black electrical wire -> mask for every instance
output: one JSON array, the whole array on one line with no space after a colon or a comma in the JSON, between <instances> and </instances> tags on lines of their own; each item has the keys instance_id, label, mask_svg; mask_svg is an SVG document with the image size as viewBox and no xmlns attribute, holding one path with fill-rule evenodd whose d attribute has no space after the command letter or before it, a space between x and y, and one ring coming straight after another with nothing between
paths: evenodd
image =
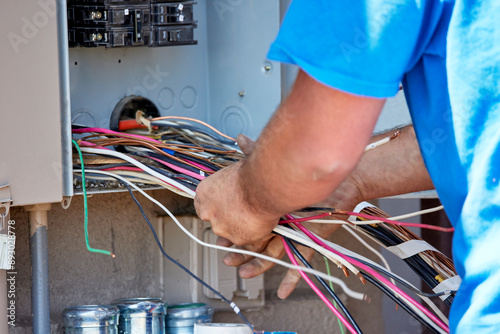
<instances>
[{"instance_id":1,"label":"black electrical wire","mask_svg":"<svg viewBox=\"0 0 500 334\"><path fill-rule=\"evenodd\" d=\"M127 162L125 163L117 163L101 165L87 165L86 163L85 167L86 169L101 170L110 168L123 167L133 167L133 165ZM81 169L81 165L77 165L75 163L72 168Z\"/></svg>"},{"instance_id":2,"label":"black electrical wire","mask_svg":"<svg viewBox=\"0 0 500 334\"><path fill-rule=\"evenodd\" d=\"M409 266L431 289L435 287L440 283L437 279L438 272L427 263L418 255L414 255L405 259L403 259ZM386 246L393 246L401 244L403 241L391 231L382 225L378 225L375 227L368 225L360 225L361 228L380 241ZM443 301L444 303L449 306L453 303L454 295L451 295Z\"/></svg>"},{"instance_id":3,"label":"black electrical wire","mask_svg":"<svg viewBox=\"0 0 500 334\"><path fill-rule=\"evenodd\" d=\"M435 277L439 274L435 269L430 266L418 255L414 255L403 260L424 280L429 287L433 288L439 284L439 281ZM363 225L359 227L368 232L382 242L386 247L398 245L404 242L392 232L383 226L379 226L375 227L368 225Z\"/></svg>"},{"instance_id":4,"label":"black electrical wire","mask_svg":"<svg viewBox=\"0 0 500 334\"><path fill-rule=\"evenodd\" d=\"M128 184L117 178L117 180L125 186L130 194L133 200L138 207L142 215L149 227L162 254L170 261L176 265L197 281L216 295L220 298L226 303L230 305L237 314L251 329L253 331L253 327L250 323L237 307L229 300L223 295L212 287L207 283L197 276L184 266L166 253L161 243L153 226L146 215L141 205L135 196L132 190Z\"/></svg>"},{"instance_id":5,"label":"black electrical wire","mask_svg":"<svg viewBox=\"0 0 500 334\"><path fill-rule=\"evenodd\" d=\"M419 315L417 314L389 290L382 284L370 276L365 273L360 272L365 279L369 282L374 285L395 302L409 314L426 327L433 333L440 333L433 327L424 319Z\"/></svg>"},{"instance_id":6,"label":"black electrical wire","mask_svg":"<svg viewBox=\"0 0 500 334\"><path fill-rule=\"evenodd\" d=\"M362 332L358 325L354 319L340 299L325 281L321 277L314 275L316 278L325 289L335 301L339 306L342 311L351 323L355 329L357 333L362 334ZM285 241L292 251L303 264L308 268L313 269L313 268L310 264L298 250L288 237L283 237L284 241Z\"/></svg>"},{"instance_id":7,"label":"black electrical wire","mask_svg":"<svg viewBox=\"0 0 500 334\"><path fill-rule=\"evenodd\" d=\"M413 286L396 275L390 271L384 270L381 268L372 264L372 263L363 260L356 257L350 256L352 258L359 262L360 262L385 275L395 280L418 295L431 298L439 297L447 294L449 293L445 291L438 293L430 294L432 293L426 293ZM457 292L455 291L448 291L453 294Z\"/></svg>"},{"instance_id":8,"label":"black electrical wire","mask_svg":"<svg viewBox=\"0 0 500 334\"><path fill-rule=\"evenodd\" d=\"M295 211L299 212L332 212L336 210L336 209L325 207L307 207L305 208L303 208Z\"/></svg>"},{"instance_id":9,"label":"black electrical wire","mask_svg":"<svg viewBox=\"0 0 500 334\"><path fill-rule=\"evenodd\" d=\"M200 169L187 164L187 163L176 160L168 156L153 152L147 152L147 154L143 152L134 152L133 155L136 155L141 157L150 158L152 157L169 163L181 168L200 174Z\"/></svg>"},{"instance_id":10,"label":"black electrical wire","mask_svg":"<svg viewBox=\"0 0 500 334\"><path fill-rule=\"evenodd\" d=\"M175 174L165 170L165 169L153 166L148 166L148 167L157 172L163 175L176 180L178 182L184 185L190 189L195 190L200 181L200 180L194 178L184 174Z\"/></svg>"},{"instance_id":11,"label":"black electrical wire","mask_svg":"<svg viewBox=\"0 0 500 334\"><path fill-rule=\"evenodd\" d=\"M202 165L207 168L216 171L220 170L221 168L214 164L208 161L180 152L176 152L175 151L174 156L184 159L192 161Z\"/></svg>"}]
</instances>

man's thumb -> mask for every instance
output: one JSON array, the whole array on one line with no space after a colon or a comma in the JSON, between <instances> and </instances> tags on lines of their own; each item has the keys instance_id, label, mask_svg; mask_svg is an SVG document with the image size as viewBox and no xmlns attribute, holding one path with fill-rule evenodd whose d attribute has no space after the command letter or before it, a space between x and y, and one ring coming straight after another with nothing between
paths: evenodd
<instances>
[{"instance_id":1,"label":"man's thumb","mask_svg":"<svg viewBox=\"0 0 500 334\"><path fill-rule=\"evenodd\" d=\"M255 146L255 142L247 136L243 134L239 134L237 137L237 141L238 145L243 153L248 156L250 154L254 147Z\"/></svg>"}]
</instances>

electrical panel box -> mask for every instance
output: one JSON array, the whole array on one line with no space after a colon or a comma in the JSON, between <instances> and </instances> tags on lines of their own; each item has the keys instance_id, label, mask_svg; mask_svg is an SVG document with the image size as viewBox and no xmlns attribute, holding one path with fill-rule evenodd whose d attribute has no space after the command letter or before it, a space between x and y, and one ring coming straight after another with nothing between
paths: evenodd
<instances>
[{"instance_id":1,"label":"electrical panel box","mask_svg":"<svg viewBox=\"0 0 500 334\"><path fill-rule=\"evenodd\" d=\"M82 1L71 1L67 8L72 11L74 25L87 29L80 39L85 38L89 46L100 45L91 35L95 29L103 29L101 35L107 31L107 40L121 45L134 44L134 36L137 23L125 18L125 7L141 14L142 27L146 33L142 37L151 40L138 42L142 46L153 46L168 45L168 47L93 47L76 46L69 49L69 61L72 122L93 127L109 128L112 110L126 96L137 96L150 100L158 109L160 116L177 115L197 118L207 122L233 137L242 132L255 139L281 100L281 65L266 59L267 52L279 29L280 21L280 1L256 0L159 1L142 1L95 1L93 7L86 4L86 9L81 9ZM183 43L187 40L194 40L196 44Z\"/></svg>"}]
</instances>

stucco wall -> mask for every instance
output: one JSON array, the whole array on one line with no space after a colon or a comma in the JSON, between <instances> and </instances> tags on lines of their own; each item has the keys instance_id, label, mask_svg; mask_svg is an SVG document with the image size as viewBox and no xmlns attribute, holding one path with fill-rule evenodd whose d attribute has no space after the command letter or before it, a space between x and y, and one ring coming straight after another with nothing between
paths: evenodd
<instances>
[{"instance_id":1,"label":"stucco wall","mask_svg":"<svg viewBox=\"0 0 500 334\"><path fill-rule=\"evenodd\" d=\"M81 196L75 196L68 210L62 209L60 205L54 205L49 213L49 248L51 320L54 334L61 332L61 314L66 305L106 303L118 298L134 296L157 296L162 294L155 276L155 260L156 246L152 236L135 205L127 193L93 195L89 200L89 226L90 242L93 247L111 250L117 255L116 260L103 255L88 253L83 236L83 202ZM276 290L286 270L277 266L265 275L266 305L263 309L245 312L249 319L258 329L275 330L292 330L301 333L340 333L337 322L331 313L304 283L284 302L276 297ZM10 334L30 333L31 307L28 214L21 208L11 208L11 219L15 220L17 242L16 247L16 327L10 327ZM371 304L350 299L337 287L338 293L366 333L386 333L382 311L381 293L370 286L363 286L357 278L351 276L345 280L351 288L367 292L371 297ZM154 191L153 195L164 203L175 213L193 213L191 202L164 191ZM333 240L367 255L365 250L347 234L340 232L333 235ZM217 312L214 320L218 322L239 322L231 312ZM154 218L159 212L151 203L139 197L149 217ZM323 260L319 256L312 261L316 268L324 268ZM404 316L403 311L399 310L393 315Z\"/></svg>"}]
</instances>

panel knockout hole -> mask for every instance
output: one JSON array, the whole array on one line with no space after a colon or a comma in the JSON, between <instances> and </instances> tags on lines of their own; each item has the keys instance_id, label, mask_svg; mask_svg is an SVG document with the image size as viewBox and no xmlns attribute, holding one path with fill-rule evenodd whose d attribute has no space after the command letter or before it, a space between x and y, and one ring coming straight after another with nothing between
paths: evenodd
<instances>
[{"instance_id":1,"label":"panel knockout hole","mask_svg":"<svg viewBox=\"0 0 500 334\"><path fill-rule=\"evenodd\" d=\"M148 117L156 118L160 116L158 109L152 101L146 98L139 96L128 96L123 98L118 102L113 111L110 120L109 128L114 131L124 131L139 127L135 120L137 111L141 111ZM125 150L122 146L115 147L115 149L122 152Z\"/></svg>"},{"instance_id":2,"label":"panel knockout hole","mask_svg":"<svg viewBox=\"0 0 500 334\"><path fill-rule=\"evenodd\" d=\"M139 96L128 96L123 98L118 102L113 111L111 117L109 126L111 130L116 131L122 131L131 129L132 126L134 126L133 122L127 123L121 121L135 121L137 111L142 111L147 117L151 117L155 118L160 116L158 109L152 101L146 98Z\"/></svg>"}]
</instances>

